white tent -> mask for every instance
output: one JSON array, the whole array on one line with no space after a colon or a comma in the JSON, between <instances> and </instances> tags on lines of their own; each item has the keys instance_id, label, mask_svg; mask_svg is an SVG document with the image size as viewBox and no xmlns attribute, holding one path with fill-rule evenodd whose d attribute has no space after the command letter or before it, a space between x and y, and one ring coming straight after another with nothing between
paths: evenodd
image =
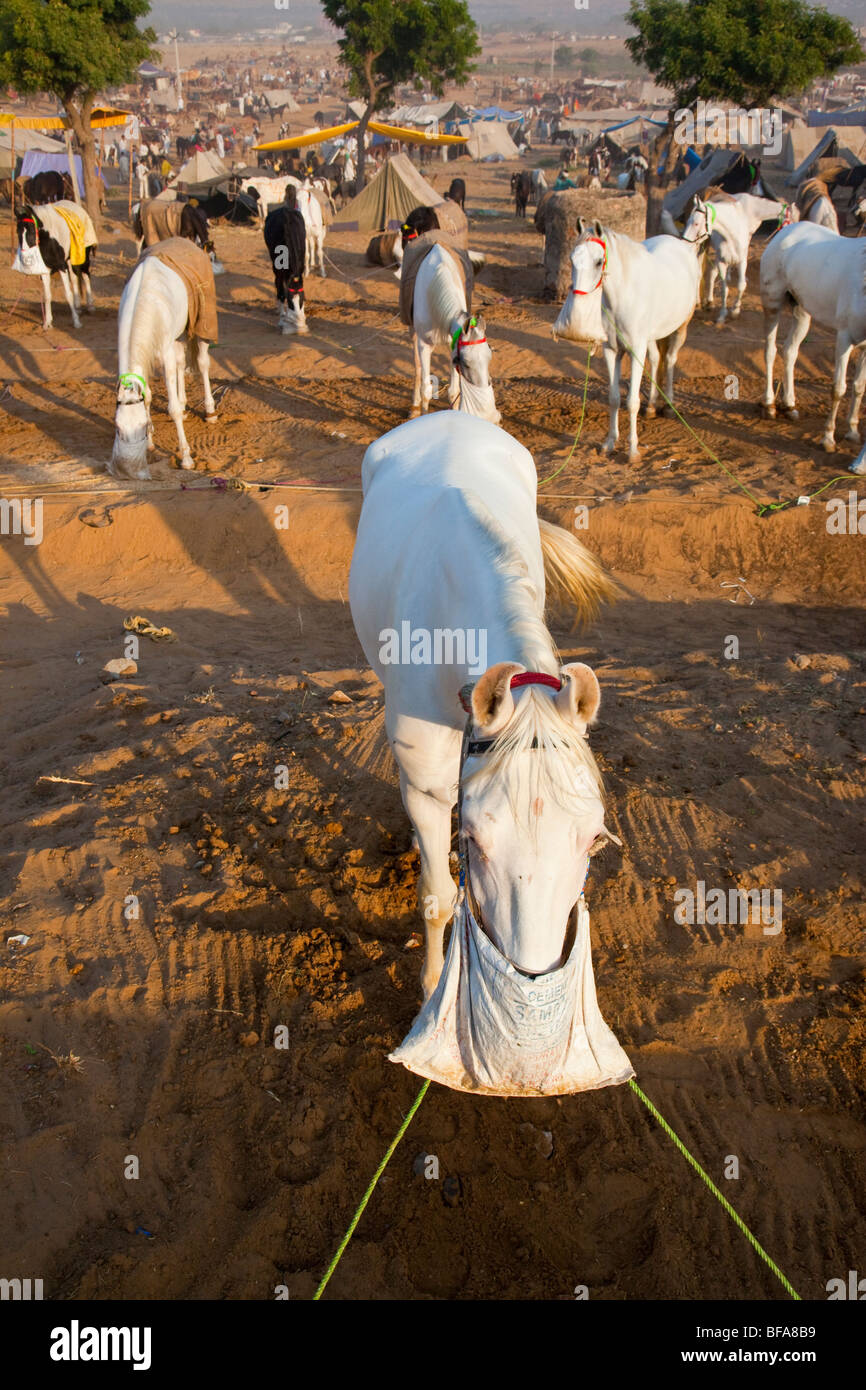
<instances>
[{"instance_id":1,"label":"white tent","mask_svg":"<svg viewBox=\"0 0 866 1390\"><path fill-rule=\"evenodd\" d=\"M460 125L459 130L461 135L465 135L469 154L476 161L488 159L513 159L519 157L519 151L508 130L507 123L493 120Z\"/></svg>"},{"instance_id":2,"label":"white tent","mask_svg":"<svg viewBox=\"0 0 866 1390\"><path fill-rule=\"evenodd\" d=\"M198 184L212 182L228 177L230 171L214 151L196 151L182 166L177 175L177 183Z\"/></svg>"}]
</instances>

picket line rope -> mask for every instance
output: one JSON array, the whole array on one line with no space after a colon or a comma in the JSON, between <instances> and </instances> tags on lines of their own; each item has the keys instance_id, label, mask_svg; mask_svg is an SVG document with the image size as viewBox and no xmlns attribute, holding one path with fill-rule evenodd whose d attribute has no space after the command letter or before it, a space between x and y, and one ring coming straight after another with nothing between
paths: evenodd
<instances>
[{"instance_id":1,"label":"picket line rope","mask_svg":"<svg viewBox=\"0 0 866 1390\"><path fill-rule=\"evenodd\" d=\"M431 1082L427 1078L420 1089L410 1109L375 1173L354 1215L347 1231L313 1297L313 1301L319 1300L353 1234L363 1212L384 1170L422 1102Z\"/></svg>"},{"instance_id":2,"label":"picket line rope","mask_svg":"<svg viewBox=\"0 0 866 1390\"><path fill-rule=\"evenodd\" d=\"M773 1272L794 1300L802 1301L787 1278L763 1248L735 1210L646 1095L631 1077L628 1085L640 1099L676 1146L702 1179L759 1255Z\"/></svg>"},{"instance_id":3,"label":"picket line rope","mask_svg":"<svg viewBox=\"0 0 866 1390\"><path fill-rule=\"evenodd\" d=\"M793 1300L803 1301L788 1279L763 1248L754 1235L665 1119L632 1077L629 1085L713 1194L756 1251L780 1281ZM353 1216L348 1229L313 1297L313 1301L318 1301L332 1276L354 1232L380 1178L424 1098L431 1082L426 1079L369 1184Z\"/></svg>"}]
</instances>

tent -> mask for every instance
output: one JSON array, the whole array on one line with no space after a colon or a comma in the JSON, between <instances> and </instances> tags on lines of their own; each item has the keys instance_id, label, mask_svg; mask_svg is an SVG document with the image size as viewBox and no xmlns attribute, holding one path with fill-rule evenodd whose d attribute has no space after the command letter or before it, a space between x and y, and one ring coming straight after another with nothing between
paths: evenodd
<instances>
[{"instance_id":1,"label":"tent","mask_svg":"<svg viewBox=\"0 0 866 1390\"><path fill-rule=\"evenodd\" d=\"M214 151L196 151L182 166L177 175L177 182L189 184L215 184L231 176L230 171Z\"/></svg>"},{"instance_id":2,"label":"tent","mask_svg":"<svg viewBox=\"0 0 866 1390\"><path fill-rule=\"evenodd\" d=\"M518 158L519 153L505 122L490 120L483 120L475 124L460 124L460 133L466 137L467 150L474 161Z\"/></svg>"},{"instance_id":3,"label":"tent","mask_svg":"<svg viewBox=\"0 0 866 1390\"><path fill-rule=\"evenodd\" d=\"M398 154L389 158L371 182L342 209L331 230L352 230L374 232L397 229L411 210L419 206L434 206L444 202L443 198L421 175L405 154Z\"/></svg>"},{"instance_id":4,"label":"tent","mask_svg":"<svg viewBox=\"0 0 866 1390\"><path fill-rule=\"evenodd\" d=\"M703 158L699 164L679 185L668 191L664 198L663 207L675 219L680 217L692 195L702 192L707 187L719 181L737 161L743 157L741 151L726 149L717 149Z\"/></svg>"},{"instance_id":5,"label":"tent","mask_svg":"<svg viewBox=\"0 0 866 1390\"><path fill-rule=\"evenodd\" d=\"M469 120L470 114L466 108L456 101L445 100L417 105L407 105L392 111L387 118L388 123L394 125L425 126L437 123L443 126L450 123L456 123Z\"/></svg>"},{"instance_id":6,"label":"tent","mask_svg":"<svg viewBox=\"0 0 866 1390\"><path fill-rule=\"evenodd\" d=\"M836 157L854 166L858 161L856 151L862 149L863 139L856 138L862 133L855 128L851 129L844 143L839 141L836 130L831 127L821 138L814 147L788 176L785 182L791 186L797 185L815 171L819 159Z\"/></svg>"},{"instance_id":7,"label":"tent","mask_svg":"<svg viewBox=\"0 0 866 1390\"><path fill-rule=\"evenodd\" d=\"M292 94L288 89L273 89L262 92L269 107L272 111L277 110L296 112L300 110L300 106Z\"/></svg>"},{"instance_id":8,"label":"tent","mask_svg":"<svg viewBox=\"0 0 866 1390\"><path fill-rule=\"evenodd\" d=\"M523 120L524 116L523 112L510 112L494 105L482 109L472 108L472 119L476 121L482 120L487 121L496 120L511 123Z\"/></svg>"},{"instance_id":9,"label":"tent","mask_svg":"<svg viewBox=\"0 0 866 1390\"><path fill-rule=\"evenodd\" d=\"M791 123L784 134L781 154L779 158L779 167L786 171L791 171L801 165L813 148L815 141L814 133L810 130L802 119L798 118Z\"/></svg>"},{"instance_id":10,"label":"tent","mask_svg":"<svg viewBox=\"0 0 866 1390\"><path fill-rule=\"evenodd\" d=\"M850 107L831 112L812 111L808 113L808 127L826 126L831 124L835 127L840 126L855 126L866 127L866 108L862 105L858 107Z\"/></svg>"}]
</instances>

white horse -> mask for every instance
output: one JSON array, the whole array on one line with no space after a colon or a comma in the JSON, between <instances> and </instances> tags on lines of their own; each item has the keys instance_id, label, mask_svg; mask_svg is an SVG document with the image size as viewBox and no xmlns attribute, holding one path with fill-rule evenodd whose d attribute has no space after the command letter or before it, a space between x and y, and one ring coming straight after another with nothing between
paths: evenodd
<instances>
[{"instance_id":1,"label":"white horse","mask_svg":"<svg viewBox=\"0 0 866 1390\"><path fill-rule=\"evenodd\" d=\"M296 195L296 206L304 218L306 233L305 275L309 275L317 267L321 276L325 279L326 273L324 263L324 243L326 230L322 208L315 195L311 186L298 187Z\"/></svg>"},{"instance_id":2,"label":"white horse","mask_svg":"<svg viewBox=\"0 0 866 1390\"><path fill-rule=\"evenodd\" d=\"M848 363L852 350L866 344L866 241L842 237L826 227L802 222L779 231L768 243L760 262L760 289L764 313L766 378L763 412L772 417L776 412L773 376L779 320L786 302L793 302L793 326L783 349L784 403L780 408L796 420L794 373L798 350L813 320L836 333L833 399L822 442L828 453L835 450L835 423L839 405L846 393ZM855 375L846 438L859 442L858 424L860 407L866 383L866 352L862 353Z\"/></svg>"},{"instance_id":3,"label":"white horse","mask_svg":"<svg viewBox=\"0 0 866 1390\"><path fill-rule=\"evenodd\" d=\"M263 226L270 204L281 204L285 199L286 189L291 186L301 188L301 181L293 175L275 176L262 175L243 180L239 190L246 195L256 194L259 217Z\"/></svg>"},{"instance_id":4,"label":"white horse","mask_svg":"<svg viewBox=\"0 0 866 1390\"><path fill-rule=\"evenodd\" d=\"M683 231L683 240L692 242L709 240L710 250L707 256L703 300L703 307L712 309L716 275L721 281L721 307L716 323L724 323L728 313L728 277L730 269L737 268L737 291L730 317L739 316L746 287L748 255L752 237L762 223L773 218L790 220L790 205L744 193L717 200L696 198L693 210Z\"/></svg>"},{"instance_id":5,"label":"white horse","mask_svg":"<svg viewBox=\"0 0 866 1390\"><path fill-rule=\"evenodd\" d=\"M413 339L415 370L412 416L428 412L433 390L430 372L433 348L446 343L450 348L451 362L448 398L451 407L498 424L500 418L489 377L491 350L487 342L485 321L480 314L470 315L463 281L452 255L440 244L434 243L418 268L413 295Z\"/></svg>"},{"instance_id":6,"label":"white horse","mask_svg":"<svg viewBox=\"0 0 866 1390\"><path fill-rule=\"evenodd\" d=\"M833 232L840 234L838 216L827 185L820 179L809 179L798 188L797 196L798 220L815 224L824 227ZM806 204L805 211L802 210L802 203Z\"/></svg>"},{"instance_id":7,"label":"white horse","mask_svg":"<svg viewBox=\"0 0 866 1390\"><path fill-rule=\"evenodd\" d=\"M516 969L534 974L552 970L566 953L569 915L580 894L591 851L606 837L600 775L584 736L599 707L599 685L591 668L578 662L562 667L544 618L546 576L586 620L613 590L594 557L573 536L536 518L536 473L531 455L516 440L489 423L452 412L438 412L402 425L368 447L362 466L364 498L348 585L352 616L365 655L385 687L385 729L399 767L402 800L417 835L421 864L418 897L427 933L422 980L425 998L435 989L443 963L443 932L452 915L456 891L450 870L451 816L457 797L461 739L468 719L459 699L461 688L474 680L470 703L474 740L497 740L490 750L469 750L464 770L462 816L481 927ZM544 685L513 679L527 672L542 674Z\"/></svg>"},{"instance_id":8,"label":"white horse","mask_svg":"<svg viewBox=\"0 0 866 1390\"><path fill-rule=\"evenodd\" d=\"M627 399L630 463L639 462L637 420L641 381L646 357L650 359L650 380L645 416L652 419L656 412L657 378L662 353L666 363L666 395L673 403L675 363L696 304L700 271L696 246L663 234L638 243L595 222L589 226L578 218L579 238L572 254L572 287L553 328L554 335L581 341L601 341L609 378L609 431L603 450L611 453L617 445L621 366L626 353L632 357Z\"/></svg>"},{"instance_id":9,"label":"white horse","mask_svg":"<svg viewBox=\"0 0 866 1390\"><path fill-rule=\"evenodd\" d=\"M181 468L188 469L195 467L182 424L186 403L184 378L187 344L180 341L188 322L188 299L186 287L178 274L155 256L149 256L135 268L122 293L119 308L118 347L118 379L115 441L108 471L117 477L151 478L146 454L154 447L152 437L150 372L160 362L165 376L169 413L175 425L181 452ZM217 417L209 379L209 352L207 340L197 339L197 366L202 378L206 419L211 422Z\"/></svg>"}]
</instances>

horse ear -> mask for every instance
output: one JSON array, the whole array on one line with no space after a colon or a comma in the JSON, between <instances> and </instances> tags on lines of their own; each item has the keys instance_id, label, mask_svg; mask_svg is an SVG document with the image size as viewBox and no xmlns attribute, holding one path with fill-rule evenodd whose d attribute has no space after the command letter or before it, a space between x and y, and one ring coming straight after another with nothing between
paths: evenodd
<instances>
[{"instance_id":1,"label":"horse ear","mask_svg":"<svg viewBox=\"0 0 866 1390\"><path fill-rule=\"evenodd\" d=\"M595 720L600 704L600 690L598 681L592 669L583 663L570 663L561 669L562 688L555 697L556 706L565 719L576 725L581 733L585 733L587 726Z\"/></svg>"},{"instance_id":2,"label":"horse ear","mask_svg":"<svg viewBox=\"0 0 866 1390\"><path fill-rule=\"evenodd\" d=\"M602 225L600 221L596 220L593 226L593 230L595 235L600 238L603 236L603 229Z\"/></svg>"},{"instance_id":3,"label":"horse ear","mask_svg":"<svg viewBox=\"0 0 866 1390\"><path fill-rule=\"evenodd\" d=\"M582 217L578 216L576 223L576 229L578 236L582 236L586 228L586 225Z\"/></svg>"},{"instance_id":4,"label":"horse ear","mask_svg":"<svg viewBox=\"0 0 866 1390\"><path fill-rule=\"evenodd\" d=\"M504 662L492 666L482 675L473 688L471 701L474 724L484 736L493 736L504 728L513 714L514 706L510 683L513 676L525 670L524 666L514 663Z\"/></svg>"}]
</instances>

